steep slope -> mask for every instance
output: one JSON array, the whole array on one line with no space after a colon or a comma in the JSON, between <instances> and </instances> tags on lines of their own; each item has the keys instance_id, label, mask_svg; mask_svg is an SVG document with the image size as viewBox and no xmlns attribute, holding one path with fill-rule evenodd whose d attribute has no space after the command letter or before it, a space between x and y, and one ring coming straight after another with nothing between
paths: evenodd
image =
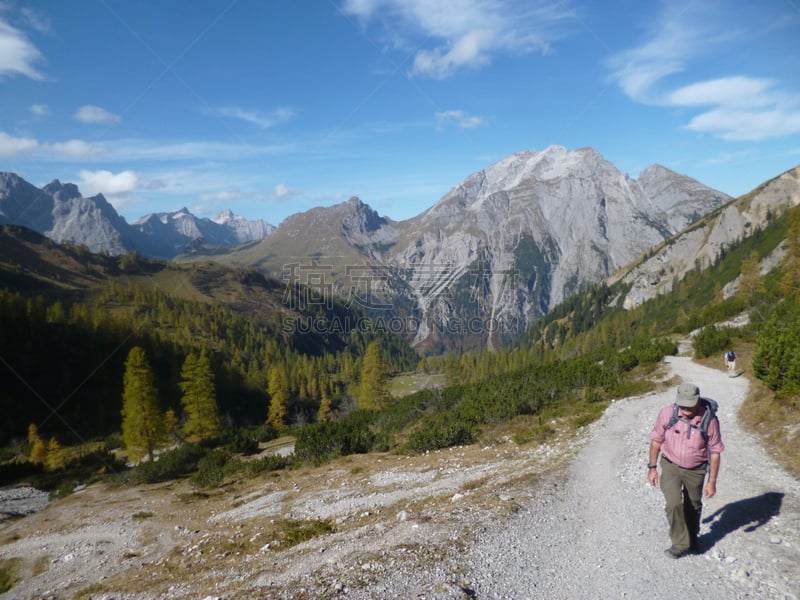
<instances>
[{"instance_id":1,"label":"steep slope","mask_svg":"<svg viewBox=\"0 0 800 600\"><path fill-rule=\"evenodd\" d=\"M727 204L703 218L691 227L666 241L653 253L620 270L609 278L609 283L621 281L631 286L623 303L628 308L632 308L651 298L671 290L674 282L698 267L703 269L715 263L725 249L765 227L769 221L791 208L800 204L800 167L795 167L760 186L751 192Z\"/></svg>"}]
</instances>

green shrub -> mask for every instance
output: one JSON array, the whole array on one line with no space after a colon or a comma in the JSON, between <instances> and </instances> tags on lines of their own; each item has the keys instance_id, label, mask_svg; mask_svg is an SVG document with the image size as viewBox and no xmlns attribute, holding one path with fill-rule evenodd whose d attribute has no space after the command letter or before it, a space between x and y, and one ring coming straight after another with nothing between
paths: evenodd
<instances>
[{"instance_id":1,"label":"green shrub","mask_svg":"<svg viewBox=\"0 0 800 600\"><path fill-rule=\"evenodd\" d=\"M304 427L297 434L295 445L295 454L300 460L315 463L320 463L335 457L368 452L372 449L376 439L376 434L369 428L374 415L373 411L355 411L339 420L312 424Z\"/></svg>"},{"instance_id":2,"label":"green shrub","mask_svg":"<svg viewBox=\"0 0 800 600\"><path fill-rule=\"evenodd\" d=\"M258 459L245 461L241 464L241 468L245 475L250 477L254 477L261 473L281 470L286 468L291 464L292 459L287 457L276 455L269 455Z\"/></svg>"},{"instance_id":3,"label":"green shrub","mask_svg":"<svg viewBox=\"0 0 800 600\"><path fill-rule=\"evenodd\" d=\"M460 421L453 420L449 415L445 414L440 417L426 422L418 429L412 433L404 447L407 452L418 454L433 450L473 443L476 438L474 425Z\"/></svg>"},{"instance_id":4,"label":"green shrub","mask_svg":"<svg viewBox=\"0 0 800 600\"><path fill-rule=\"evenodd\" d=\"M222 447L230 453L248 455L254 454L258 452L258 439L254 436L252 432L242 429L229 429L214 439L206 441L203 445L207 447Z\"/></svg>"},{"instance_id":5,"label":"green shrub","mask_svg":"<svg viewBox=\"0 0 800 600\"><path fill-rule=\"evenodd\" d=\"M717 353L721 353L731 345L732 337L731 328L727 327L718 327L715 325L709 325L700 330L694 337L693 342L693 347L696 357L704 358Z\"/></svg>"},{"instance_id":6,"label":"green shrub","mask_svg":"<svg viewBox=\"0 0 800 600\"><path fill-rule=\"evenodd\" d=\"M800 314L796 302L787 300L783 305L778 306L761 327L756 339L752 362L753 372L771 390L780 393L800 394Z\"/></svg>"},{"instance_id":7,"label":"green shrub","mask_svg":"<svg viewBox=\"0 0 800 600\"><path fill-rule=\"evenodd\" d=\"M196 470L199 460L209 451L198 444L186 444L171 450L167 451L158 456L156 461L143 462L134 468L131 477L135 482L146 483L153 483L167 481L181 477Z\"/></svg>"},{"instance_id":8,"label":"green shrub","mask_svg":"<svg viewBox=\"0 0 800 600\"><path fill-rule=\"evenodd\" d=\"M191 475L190 480L192 484L197 487L214 487L218 486L229 472L226 468L230 460L228 455L223 449L213 449L200 458L197 465L197 470Z\"/></svg>"}]
</instances>

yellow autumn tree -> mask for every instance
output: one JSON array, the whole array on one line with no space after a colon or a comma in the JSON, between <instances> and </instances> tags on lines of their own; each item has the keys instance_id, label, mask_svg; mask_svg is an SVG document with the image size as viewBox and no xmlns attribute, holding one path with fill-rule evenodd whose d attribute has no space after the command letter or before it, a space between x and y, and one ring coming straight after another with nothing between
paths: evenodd
<instances>
[{"instance_id":1,"label":"yellow autumn tree","mask_svg":"<svg viewBox=\"0 0 800 600\"><path fill-rule=\"evenodd\" d=\"M63 469L66 463L63 449L55 437L51 437L51 438L47 445L47 450L44 464L47 471L55 471L61 469Z\"/></svg>"},{"instance_id":2,"label":"yellow autumn tree","mask_svg":"<svg viewBox=\"0 0 800 600\"><path fill-rule=\"evenodd\" d=\"M32 463L37 464L44 464L47 450L44 442L39 435L37 426L34 424L30 424L28 428L28 442L31 447L29 458Z\"/></svg>"},{"instance_id":3,"label":"yellow autumn tree","mask_svg":"<svg viewBox=\"0 0 800 600\"><path fill-rule=\"evenodd\" d=\"M289 393L286 378L281 368L277 367L272 367L269 372L268 383L268 392L270 396L270 402L268 412L267 423L279 430L285 428L286 424L285 420L288 412Z\"/></svg>"},{"instance_id":4,"label":"yellow autumn tree","mask_svg":"<svg viewBox=\"0 0 800 600\"><path fill-rule=\"evenodd\" d=\"M382 355L381 342L376 340L370 343L367 348L363 359L360 375L358 402L358 407L362 409L378 410L384 408L389 403L388 380L388 370Z\"/></svg>"}]
</instances>

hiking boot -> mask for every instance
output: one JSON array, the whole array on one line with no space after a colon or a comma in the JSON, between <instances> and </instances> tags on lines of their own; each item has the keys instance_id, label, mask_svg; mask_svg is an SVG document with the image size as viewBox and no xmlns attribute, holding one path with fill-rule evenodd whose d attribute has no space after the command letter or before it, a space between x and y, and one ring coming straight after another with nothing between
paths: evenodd
<instances>
[{"instance_id":1,"label":"hiking boot","mask_svg":"<svg viewBox=\"0 0 800 600\"><path fill-rule=\"evenodd\" d=\"M676 546L672 545L672 546L664 551L666 556L671 558L676 559L680 558L688 553L689 551L688 549L684 550L679 550Z\"/></svg>"}]
</instances>

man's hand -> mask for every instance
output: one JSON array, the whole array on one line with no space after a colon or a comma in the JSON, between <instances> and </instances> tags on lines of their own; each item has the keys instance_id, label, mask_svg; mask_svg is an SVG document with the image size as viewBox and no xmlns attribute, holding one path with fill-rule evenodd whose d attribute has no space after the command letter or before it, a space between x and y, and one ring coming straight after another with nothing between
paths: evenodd
<instances>
[{"instance_id":1,"label":"man's hand","mask_svg":"<svg viewBox=\"0 0 800 600\"><path fill-rule=\"evenodd\" d=\"M657 469L648 469L648 473L647 476L649 484L653 487L656 487L658 484L658 474Z\"/></svg>"},{"instance_id":2,"label":"man's hand","mask_svg":"<svg viewBox=\"0 0 800 600\"><path fill-rule=\"evenodd\" d=\"M714 498L716 491L716 486L715 481L709 480L706 483L704 490L704 496L707 498Z\"/></svg>"}]
</instances>

